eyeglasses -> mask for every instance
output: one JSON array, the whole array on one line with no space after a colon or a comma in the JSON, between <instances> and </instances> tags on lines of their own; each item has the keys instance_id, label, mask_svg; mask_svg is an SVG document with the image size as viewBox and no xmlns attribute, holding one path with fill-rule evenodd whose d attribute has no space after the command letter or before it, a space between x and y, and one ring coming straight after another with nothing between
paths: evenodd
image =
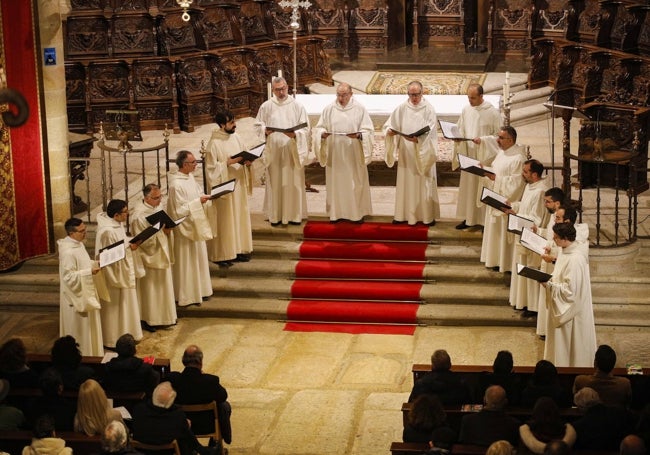
<instances>
[{"instance_id":1,"label":"eyeglasses","mask_svg":"<svg viewBox=\"0 0 650 455\"><path fill-rule=\"evenodd\" d=\"M73 232L75 233L81 233L85 234L87 231L87 229L80 229L82 230L77 230Z\"/></svg>"},{"instance_id":2,"label":"eyeglasses","mask_svg":"<svg viewBox=\"0 0 650 455\"><path fill-rule=\"evenodd\" d=\"M411 97L418 97L422 95L422 92L418 92L416 93L408 93L408 96Z\"/></svg>"},{"instance_id":3,"label":"eyeglasses","mask_svg":"<svg viewBox=\"0 0 650 455\"><path fill-rule=\"evenodd\" d=\"M510 137L506 135L499 135L498 134L497 139L505 140L510 139Z\"/></svg>"},{"instance_id":4,"label":"eyeglasses","mask_svg":"<svg viewBox=\"0 0 650 455\"><path fill-rule=\"evenodd\" d=\"M197 162L197 160L192 160L194 161L185 161L185 164L196 164Z\"/></svg>"}]
</instances>

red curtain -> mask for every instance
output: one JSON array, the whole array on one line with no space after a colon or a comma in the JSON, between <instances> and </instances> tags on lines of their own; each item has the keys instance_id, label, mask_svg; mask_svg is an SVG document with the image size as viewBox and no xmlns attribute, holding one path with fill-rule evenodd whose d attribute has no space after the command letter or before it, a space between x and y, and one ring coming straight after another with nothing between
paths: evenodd
<instances>
[{"instance_id":1,"label":"red curtain","mask_svg":"<svg viewBox=\"0 0 650 455\"><path fill-rule=\"evenodd\" d=\"M2 64L6 76L7 86L20 92L28 103L30 112L28 120L22 126L11 128L5 126L0 137L0 270L5 270L26 259L52 252L50 209L48 205L48 190L47 153L45 149L45 134L43 121L42 88L40 73L41 51L38 45L38 26L35 0L0 0L0 11L2 22L2 46L4 53Z\"/></svg>"}]
</instances>

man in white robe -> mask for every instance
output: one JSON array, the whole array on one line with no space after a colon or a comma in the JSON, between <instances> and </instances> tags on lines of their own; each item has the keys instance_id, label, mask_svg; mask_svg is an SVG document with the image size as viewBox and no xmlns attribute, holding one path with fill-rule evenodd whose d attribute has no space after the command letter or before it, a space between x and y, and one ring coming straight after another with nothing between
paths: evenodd
<instances>
[{"instance_id":1,"label":"man in white robe","mask_svg":"<svg viewBox=\"0 0 650 455\"><path fill-rule=\"evenodd\" d=\"M204 207L211 204L210 196L203 194L203 188L196 182L193 173L197 165L195 156L189 151L183 150L178 152L175 160L179 170L168 173L169 180L167 212L174 221L183 217L188 217L175 228L174 239L172 274L176 302L179 306L200 305L203 300L207 300L213 293L206 244L206 240L212 239L212 231Z\"/></svg>"},{"instance_id":2,"label":"man in white robe","mask_svg":"<svg viewBox=\"0 0 650 455\"><path fill-rule=\"evenodd\" d=\"M141 243L134 254L138 255L144 267L144 275L136 280L136 286L140 307L140 311L144 329L155 333L155 326L166 326L175 324L177 320L172 274L171 269L173 261L172 227L161 227L160 231ZM130 219L132 233L136 235L148 228L150 224L146 217L162 210L162 195L160 187L155 184L147 184L143 190L143 201L139 202L132 212Z\"/></svg>"},{"instance_id":3,"label":"man in white robe","mask_svg":"<svg viewBox=\"0 0 650 455\"><path fill-rule=\"evenodd\" d=\"M326 210L331 221L347 220L355 222L362 222L364 217L372 213L368 171L367 167L372 157L374 129L371 119L365 107L352 98L352 87L345 82L337 86L336 101L325 108L314 131L313 148L321 166L326 168Z\"/></svg>"},{"instance_id":4,"label":"man in white robe","mask_svg":"<svg viewBox=\"0 0 650 455\"><path fill-rule=\"evenodd\" d=\"M553 226L555 243L563 250L557 259L551 280L542 284L546 289L548 318L544 357L558 367L592 367L597 346L592 301L589 266L587 261L576 242L576 230L570 223L557 223Z\"/></svg>"},{"instance_id":5,"label":"man in white robe","mask_svg":"<svg viewBox=\"0 0 650 455\"><path fill-rule=\"evenodd\" d=\"M522 177L526 183L521 201L513 202L511 210L507 212L532 221L537 228L547 224L548 216L544 201L544 194L548 188L545 178L543 177L544 167L538 160L528 160L523 164ZM524 311L522 317L535 317L538 310L538 302L540 286L536 281L521 276L516 273L511 274L509 303L516 309ZM532 268L539 269L542 256L521 245L517 240L513 254L512 270L516 270L517 264L521 264Z\"/></svg>"},{"instance_id":6,"label":"man in white robe","mask_svg":"<svg viewBox=\"0 0 650 455\"><path fill-rule=\"evenodd\" d=\"M307 216L307 203L305 185L304 166L308 157L309 137L309 121L305 108L292 97L288 96L288 85L283 77L274 77L272 81L273 97L260 106L256 119L257 134L266 139L266 146L262 159L265 169L265 191L264 210L272 226L291 224L299 225ZM274 129L290 129L293 131L274 131ZM305 123L303 127L292 129Z\"/></svg>"},{"instance_id":7,"label":"man in white robe","mask_svg":"<svg viewBox=\"0 0 650 455\"><path fill-rule=\"evenodd\" d=\"M122 200L114 199L108 203L106 211L98 214L97 219L98 230L96 235L95 254L99 253L100 249L120 241L124 241L125 258L101 268L110 296L110 301L101 300L101 314L102 330L104 346L113 348L120 336L130 333L137 342L143 338L139 305L136 287L136 274L141 277L144 270L137 269L132 252L137 249L137 245L130 244L124 226L128 217L128 210L127 203Z\"/></svg>"},{"instance_id":8,"label":"man in white robe","mask_svg":"<svg viewBox=\"0 0 650 455\"><path fill-rule=\"evenodd\" d=\"M60 337L71 335L77 342L83 356L104 356L99 299L92 277L100 271L98 264L90 259L84 243L86 236L86 226L81 219L71 218L65 222L67 237L57 240L60 262L59 266L60 284Z\"/></svg>"},{"instance_id":9,"label":"man in white robe","mask_svg":"<svg viewBox=\"0 0 650 455\"><path fill-rule=\"evenodd\" d=\"M437 158L437 122L435 110L431 104L423 98L423 87L419 81L413 81L408 86L408 100L395 109L383 127L385 135L385 163L392 168L399 153L397 176L394 223L407 222L410 226L420 222L434 226L436 220L440 215L440 208L437 190L436 162ZM407 136L427 127L431 130L417 137Z\"/></svg>"},{"instance_id":10,"label":"man in white robe","mask_svg":"<svg viewBox=\"0 0 650 455\"><path fill-rule=\"evenodd\" d=\"M497 134L501 123L501 117L499 111L490 103L483 100L483 87L479 84L470 84L467 93L469 104L463 108L457 124L461 136L470 139ZM456 212L456 217L463 220L456 228L463 229L473 226L482 225L485 219L485 206L479 202L480 194L482 187L482 178L468 172L461 172L458 190L458 200ZM473 141L455 140L452 160L452 169L459 169L458 153L480 161L485 166L490 166L495 156L490 149L484 148L483 152L488 152L487 156L480 156L478 146Z\"/></svg>"},{"instance_id":11,"label":"man in white robe","mask_svg":"<svg viewBox=\"0 0 650 455\"><path fill-rule=\"evenodd\" d=\"M212 227L213 238L207 241L208 255L209 259L222 267L229 267L233 265L233 261L242 262L248 262L252 249L252 232L248 201L248 197L252 192L251 161L244 161L242 157L231 158L246 149L236 131L236 124L234 116L229 110L216 113L215 121L219 127L212 132L211 138L208 143L205 157L206 177L210 188L216 185L235 179L235 188L233 192L219 197L206 211Z\"/></svg>"},{"instance_id":12,"label":"man in white robe","mask_svg":"<svg viewBox=\"0 0 650 455\"><path fill-rule=\"evenodd\" d=\"M500 128L496 140L492 135L473 139L474 143L479 144L479 153L485 155L492 153L497 154L492 163L492 167L495 174L488 177L483 177L482 186L486 186L510 201L518 201L522 195L525 183L522 177L522 170L526 157L525 147L520 145L516 144L517 134L513 127L508 126ZM513 252L514 248L514 234L507 232L507 213L487 206L484 224L484 230L480 260L487 267L497 271L506 272L511 270Z\"/></svg>"}]
</instances>

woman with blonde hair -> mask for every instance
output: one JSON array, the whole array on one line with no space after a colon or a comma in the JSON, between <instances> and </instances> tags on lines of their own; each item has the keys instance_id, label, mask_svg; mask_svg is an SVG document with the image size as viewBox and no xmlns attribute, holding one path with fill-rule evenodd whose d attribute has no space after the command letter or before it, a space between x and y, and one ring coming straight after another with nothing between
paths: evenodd
<instances>
[{"instance_id":1,"label":"woman with blonde hair","mask_svg":"<svg viewBox=\"0 0 650 455\"><path fill-rule=\"evenodd\" d=\"M109 404L107 397L103 389L99 383L92 379L88 379L80 385L77 406L77 412L74 418L74 430L90 436L98 434L102 434L107 424L114 420L124 422L118 410L113 409Z\"/></svg>"}]
</instances>

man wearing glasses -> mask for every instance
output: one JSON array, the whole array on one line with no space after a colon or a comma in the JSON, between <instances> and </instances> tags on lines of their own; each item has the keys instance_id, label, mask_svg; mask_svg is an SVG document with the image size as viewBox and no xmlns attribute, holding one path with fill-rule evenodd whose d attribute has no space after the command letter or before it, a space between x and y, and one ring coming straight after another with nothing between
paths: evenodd
<instances>
[{"instance_id":1,"label":"man wearing glasses","mask_svg":"<svg viewBox=\"0 0 650 455\"><path fill-rule=\"evenodd\" d=\"M435 225L435 219L440 216L440 208L437 190L436 162L437 158L437 120L434 107L423 96L423 85L418 81L413 81L407 86L408 100L397 107L383 127L385 134L385 163L392 168L399 154L396 187L395 211L393 223L407 223L412 226L419 222L430 225ZM424 129L428 131L417 134Z\"/></svg>"},{"instance_id":2,"label":"man wearing glasses","mask_svg":"<svg viewBox=\"0 0 650 455\"><path fill-rule=\"evenodd\" d=\"M183 217L188 217L175 228L174 239L174 262L172 270L175 298L179 306L200 305L203 300L207 300L213 293L209 269L206 241L212 238L212 230L205 211L206 206L211 203L209 196L204 194L200 185L196 182L193 173L197 165L196 159L191 152L183 150L178 152L175 161L179 171L169 172L168 203L168 213L173 220L177 220Z\"/></svg>"}]
</instances>

